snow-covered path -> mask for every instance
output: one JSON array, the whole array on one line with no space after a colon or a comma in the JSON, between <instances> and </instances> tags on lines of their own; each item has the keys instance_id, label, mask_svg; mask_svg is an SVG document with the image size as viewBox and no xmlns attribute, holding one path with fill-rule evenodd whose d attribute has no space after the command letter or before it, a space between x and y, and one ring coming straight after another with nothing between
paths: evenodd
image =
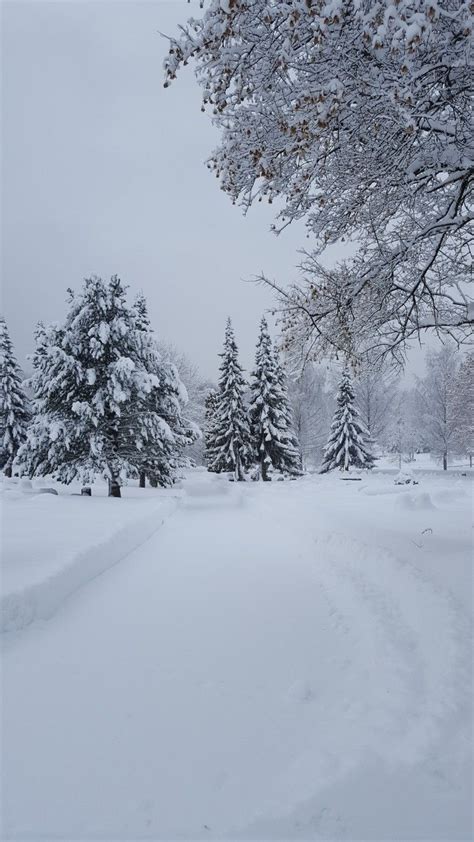
<instances>
[{"instance_id":1,"label":"snow-covered path","mask_svg":"<svg viewBox=\"0 0 474 842\"><path fill-rule=\"evenodd\" d=\"M304 482L240 487L196 473L182 507L140 550L74 595L51 620L6 638L3 656L4 823L7 837L36 839L199 839L204 838L469 839L469 644L467 620L452 596L386 550L335 531L321 499L316 507L313 486Z\"/></svg>"}]
</instances>

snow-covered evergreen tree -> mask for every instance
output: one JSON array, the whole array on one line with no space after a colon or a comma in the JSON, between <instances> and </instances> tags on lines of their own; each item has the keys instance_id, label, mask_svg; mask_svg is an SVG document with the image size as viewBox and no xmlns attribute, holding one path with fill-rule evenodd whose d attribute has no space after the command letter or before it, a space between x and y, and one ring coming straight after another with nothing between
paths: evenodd
<instances>
[{"instance_id":1,"label":"snow-covered evergreen tree","mask_svg":"<svg viewBox=\"0 0 474 842\"><path fill-rule=\"evenodd\" d=\"M209 471L214 471L213 465L216 455L215 451L216 425L215 421L219 400L219 394L216 389L212 389L208 393L205 400L205 422L204 437L205 443L204 460Z\"/></svg>"},{"instance_id":2,"label":"snow-covered evergreen tree","mask_svg":"<svg viewBox=\"0 0 474 842\"><path fill-rule=\"evenodd\" d=\"M115 275L108 284L96 277L86 279L80 294L69 293L69 311L63 326L39 327L37 334L37 348L33 358L34 373L30 382L34 390L35 419L29 429L26 444L20 449L19 458L29 475L53 474L60 481L68 483L75 478L89 479L100 473L108 479L110 496L119 496L123 477L137 475L145 460L153 462L153 475L166 483L172 471L170 461L175 452L176 441L171 423L179 414L179 383L172 372L164 371L160 377L154 369L154 358L145 325L139 322L136 307L133 311L127 306L125 288Z\"/></svg>"},{"instance_id":3,"label":"snow-covered evergreen tree","mask_svg":"<svg viewBox=\"0 0 474 842\"><path fill-rule=\"evenodd\" d=\"M276 380L280 393L281 426L285 432L287 448L281 451L282 459L280 466L274 465L286 473L297 474L301 473L302 460L300 444L296 435L292 410L288 393L288 388L286 372L281 362L279 352L275 346L274 353Z\"/></svg>"},{"instance_id":4,"label":"snow-covered evergreen tree","mask_svg":"<svg viewBox=\"0 0 474 842\"><path fill-rule=\"evenodd\" d=\"M249 464L251 460L250 432L247 411L243 401L246 384L238 358L238 351L230 318L226 326L224 346L221 358L218 398L213 423L213 440L210 444L210 455L209 470L217 472L233 471L236 480L244 480L244 470Z\"/></svg>"},{"instance_id":5,"label":"snow-covered evergreen tree","mask_svg":"<svg viewBox=\"0 0 474 842\"><path fill-rule=\"evenodd\" d=\"M148 332L150 329L150 322L146 300L143 294L139 293L136 297L133 306L135 325L137 332L138 343L141 354L145 358L148 365L153 362L153 356L148 339ZM139 483L140 488L145 488L146 484L146 464L142 464L146 461L145 455L142 462L142 458L138 459Z\"/></svg>"},{"instance_id":6,"label":"snow-covered evergreen tree","mask_svg":"<svg viewBox=\"0 0 474 842\"><path fill-rule=\"evenodd\" d=\"M0 465L6 476L11 476L13 463L20 447L26 437L26 432L30 416L28 400L22 386L21 371L16 358L5 320L0 315Z\"/></svg>"},{"instance_id":7,"label":"snow-covered evergreen tree","mask_svg":"<svg viewBox=\"0 0 474 842\"><path fill-rule=\"evenodd\" d=\"M182 409L189 398L175 366L170 360L164 359L151 328L146 301L141 293L135 300L133 308L138 356L143 367L148 373L156 378L156 383L150 391L137 398L137 408L141 407L142 416L160 417L165 423L161 435L157 436L152 432L141 450L137 452L136 464L139 474L140 487L145 487L146 476L152 486L166 486L172 484L177 468L186 462L182 455L184 447L194 441L200 433L195 424L183 417Z\"/></svg>"},{"instance_id":8,"label":"snow-covered evergreen tree","mask_svg":"<svg viewBox=\"0 0 474 842\"><path fill-rule=\"evenodd\" d=\"M374 463L374 457L371 452L371 444L370 437L361 420L355 402L355 396L349 372L345 369L340 382L337 397L337 405L328 441L325 450L321 470L321 474L337 468L343 471L348 471L352 466L360 468L372 468Z\"/></svg>"},{"instance_id":9,"label":"snow-covered evergreen tree","mask_svg":"<svg viewBox=\"0 0 474 842\"><path fill-rule=\"evenodd\" d=\"M259 464L261 480L270 480L270 472L272 468L282 472L298 473L300 468L300 456L298 451L294 432L290 423L291 414L283 381L283 374L275 357L266 319L262 317L259 338L257 345L255 367L252 373L250 406L249 411L255 457Z\"/></svg>"},{"instance_id":10,"label":"snow-covered evergreen tree","mask_svg":"<svg viewBox=\"0 0 474 842\"><path fill-rule=\"evenodd\" d=\"M192 359L172 343L164 341L158 341L158 348L162 359L174 366L187 394L187 400L184 413L186 423L193 432L192 441L187 444L182 457L191 465L204 465L204 441L202 432L205 427L205 399L209 390L215 387L213 383L203 378L198 367Z\"/></svg>"}]
</instances>

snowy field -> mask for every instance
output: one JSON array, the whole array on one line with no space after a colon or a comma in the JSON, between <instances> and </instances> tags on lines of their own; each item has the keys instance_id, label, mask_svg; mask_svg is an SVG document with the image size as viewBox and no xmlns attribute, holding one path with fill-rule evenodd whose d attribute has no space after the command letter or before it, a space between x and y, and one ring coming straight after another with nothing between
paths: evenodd
<instances>
[{"instance_id":1,"label":"snowy field","mask_svg":"<svg viewBox=\"0 0 474 842\"><path fill-rule=\"evenodd\" d=\"M375 471L358 482L343 482L337 473L287 482L233 484L196 468L179 489L161 492L126 490L124 500L41 495L17 486L4 491L3 597L11 630L3 634L3 839L54 840L224 839L471 840L471 700L472 492L469 471L418 470L416 487L394 486L395 471Z\"/></svg>"}]
</instances>

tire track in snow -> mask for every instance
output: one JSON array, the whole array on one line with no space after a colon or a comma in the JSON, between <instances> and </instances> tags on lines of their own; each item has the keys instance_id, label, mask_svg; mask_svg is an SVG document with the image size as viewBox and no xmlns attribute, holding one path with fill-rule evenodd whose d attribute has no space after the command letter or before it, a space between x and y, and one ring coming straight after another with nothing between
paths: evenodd
<instances>
[{"instance_id":1,"label":"tire track in snow","mask_svg":"<svg viewBox=\"0 0 474 842\"><path fill-rule=\"evenodd\" d=\"M452 597L387 549L368 545L335 532L313 538L312 576L318 583L328 608L329 621L336 634L346 642L347 654L339 666L345 675L343 696L335 696L331 711L325 711L324 729L308 735L308 746L274 782L275 797L268 801L260 812L260 818L235 835L246 838L277 826L272 823L337 783L359 766L380 762L391 771L428 762L437 757L434 747L442 740L443 732L462 711L469 710L470 623L467 617L461 617ZM328 808L323 805L313 818L312 832L346 839L347 825L338 807ZM438 645L432 645L435 630L439 636Z\"/></svg>"},{"instance_id":2,"label":"tire track in snow","mask_svg":"<svg viewBox=\"0 0 474 842\"><path fill-rule=\"evenodd\" d=\"M440 734L445 719L451 717L459 708L469 704L469 674L468 670L471 633L469 620L456 610L451 595L443 591L386 549L368 546L341 536L334 535L316 543L329 548L329 557L325 558L324 581L330 591L332 575L332 598L339 604L342 589L351 587L354 597L353 623L363 623L367 615L372 618L373 632L379 639L380 654L391 661L392 672L400 681L399 707L400 722L394 733L396 740L391 750L391 762L415 762ZM432 644L434 632L437 636L436 646Z\"/></svg>"}]
</instances>

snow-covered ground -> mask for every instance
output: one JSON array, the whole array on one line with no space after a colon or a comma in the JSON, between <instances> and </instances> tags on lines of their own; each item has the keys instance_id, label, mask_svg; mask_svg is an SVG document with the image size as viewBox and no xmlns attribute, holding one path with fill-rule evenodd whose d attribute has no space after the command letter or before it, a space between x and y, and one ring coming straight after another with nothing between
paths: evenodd
<instances>
[{"instance_id":1,"label":"snow-covered ground","mask_svg":"<svg viewBox=\"0 0 474 842\"><path fill-rule=\"evenodd\" d=\"M106 496L106 485L98 483L93 488L93 497L80 496L80 486L66 487L51 481L4 478L0 485L0 498L2 522L2 553L0 607L0 631L17 630L40 618L48 618L65 599L79 587L122 559L151 535L174 508L180 493L125 487L120 505ZM58 496L41 492L55 490Z\"/></svg>"},{"instance_id":2,"label":"snow-covered ground","mask_svg":"<svg viewBox=\"0 0 474 842\"><path fill-rule=\"evenodd\" d=\"M394 486L394 473L375 472L358 482L343 482L338 475L306 477L294 482L232 484L196 469L183 485L185 494L157 532L120 562L64 600L51 618L3 635L3 764L4 838L86 840L193 839L471 840L471 538L471 483L461 472L419 471L417 486ZM57 524L62 499L37 500L45 534ZM106 504L123 512L130 501L76 500L79 506ZM6 525L7 534L21 528L20 517Z\"/></svg>"}]
</instances>

